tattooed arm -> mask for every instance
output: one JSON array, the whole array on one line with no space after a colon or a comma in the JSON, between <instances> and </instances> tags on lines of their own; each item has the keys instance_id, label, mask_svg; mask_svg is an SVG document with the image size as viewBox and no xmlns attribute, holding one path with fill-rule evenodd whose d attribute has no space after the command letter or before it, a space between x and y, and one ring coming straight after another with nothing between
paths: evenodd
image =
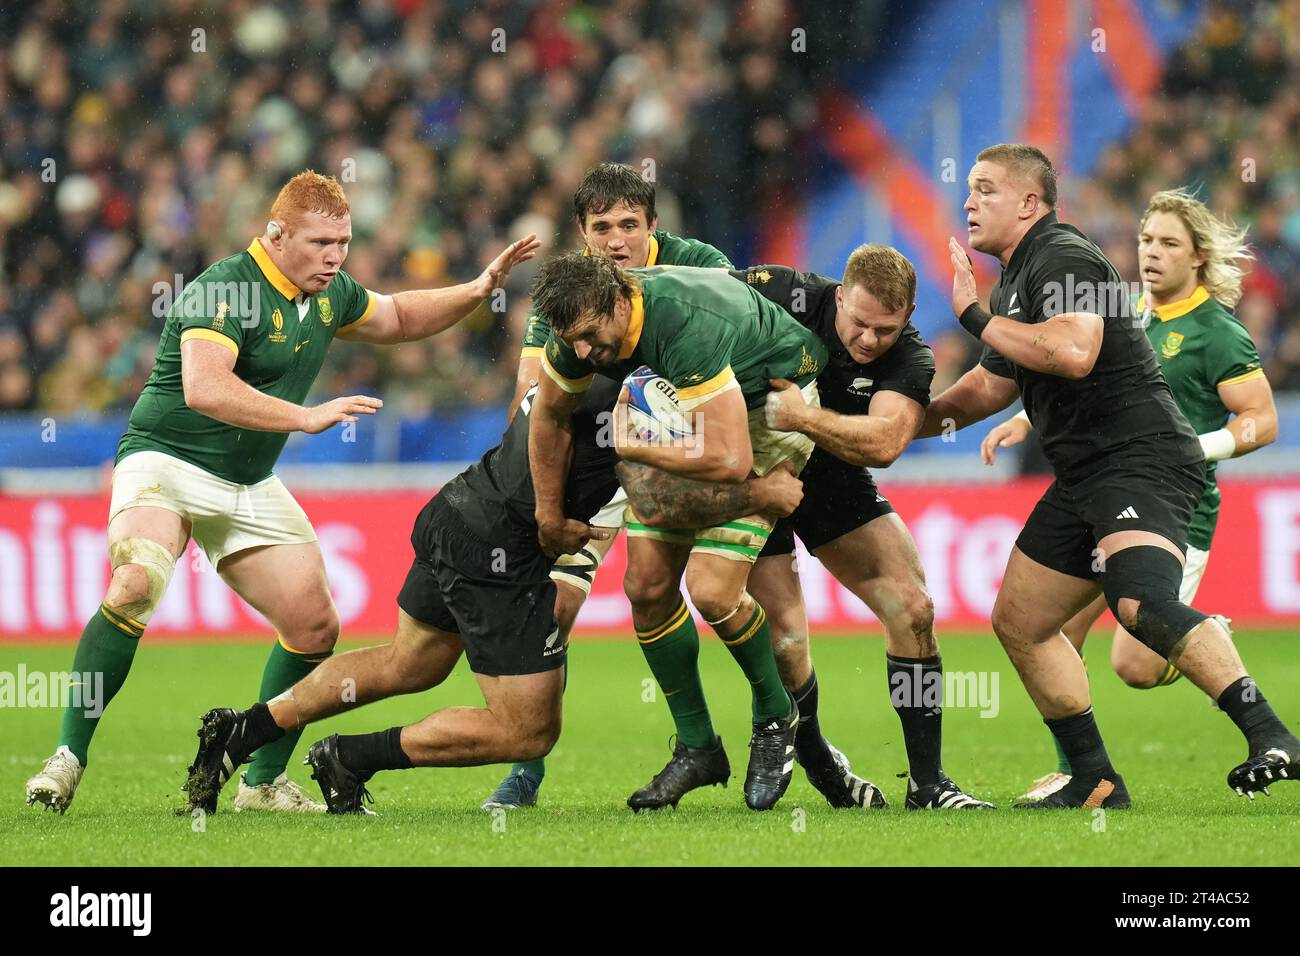
<instances>
[{"instance_id":1,"label":"tattooed arm","mask_svg":"<svg viewBox=\"0 0 1300 956\"><path fill-rule=\"evenodd\" d=\"M642 523L652 527L705 528L752 514L767 514L782 517L794 511L802 497L802 483L788 471L778 468L762 478L752 478L740 483L709 482L687 478L637 463L622 461L616 466L617 477L627 493L634 512Z\"/></svg>"}]
</instances>

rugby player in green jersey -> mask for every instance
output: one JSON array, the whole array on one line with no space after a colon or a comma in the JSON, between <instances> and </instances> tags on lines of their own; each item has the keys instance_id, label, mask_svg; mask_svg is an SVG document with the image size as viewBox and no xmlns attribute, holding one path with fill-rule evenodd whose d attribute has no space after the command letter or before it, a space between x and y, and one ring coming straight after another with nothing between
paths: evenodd
<instances>
[{"instance_id":1,"label":"rugby player in green jersey","mask_svg":"<svg viewBox=\"0 0 1300 956\"><path fill-rule=\"evenodd\" d=\"M1145 330L1175 400L1198 434L1207 460L1206 483L1190 525L1179 599L1192 602L1207 566L1220 500L1215 474L1216 461L1248 454L1276 440L1277 416L1272 394L1250 334L1229 310L1241 299L1243 273L1236 261L1251 256L1244 243L1245 233L1219 219L1193 195L1179 189L1155 193L1143 215L1138 238L1138 256L1145 293L1136 310L1149 323ZM1113 669L1129 686L1143 689L1169 685L1182 676L1179 670L1117 625L1111 651ZM1021 443L1032 429L1024 412L989 431L980 448L985 462L992 465L998 448ZM1107 608L1102 596L1065 624L1062 630L1081 654L1089 630ZM1063 788L1071 779L1070 764L1058 745L1058 770L1036 780L1024 799L1041 800Z\"/></svg>"},{"instance_id":2,"label":"rugby player in green jersey","mask_svg":"<svg viewBox=\"0 0 1300 956\"><path fill-rule=\"evenodd\" d=\"M589 169L578 184L573 197L575 224L586 254L605 256L624 269L667 265L728 269L733 266L723 253L707 243L676 236L657 228L656 187L627 165L605 161ZM612 531L606 538L593 539L579 552L557 558L551 577L557 586L556 617L566 638L591 589L597 570L624 525L627 495L621 488L592 520L592 525ZM545 770L544 759L513 765L506 777L482 805L485 809L535 806ZM538 383L543 348L551 334L550 326L535 309L528 316L518 370L516 391L509 411L512 418L527 392Z\"/></svg>"},{"instance_id":3,"label":"rugby player in green jersey","mask_svg":"<svg viewBox=\"0 0 1300 956\"><path fill-rule=\"evenodd\" d=\"M539 244L532 235L509 246L474 281L452 287L384 295L367 290L341 269L352 237L349 203L337 181L308 170L288 180L273 205L265 233L241 252L215 263L188 285L169 310L153 368L118 447L107 533L112 574L102 604L82 632L72 670L103 674L104 694L95 714L72 706L65 710L57 751L26 785L26 801L64 813L76 795L101 711L124 683L142 635L191 536L229 586L269 621L279 636L264 670L259 700L274 699L331 654L340 629L319 545L305 513L272 471L290 432L319 433L382 408L378 398L348 395L311 408L303 405L333 339L389 344L427 337L454 325L504 282L513 266L533 256ZM258 752L236 798L236 809L324 811L283 774L299 735L297 730Z\"/></svg>"},{"instance_id":4,"label":"rugby player in green jersey","mask_svg":"<svg viewBox=\"0 0 1300 956\"><path fill-rule=\"evenodd\" d=\"M713 246L697 240L675 236L658 228L655 186L626 164L603 162L587 171L573 194L575 224L583 243L584 254L605 256L624 269L670 265L730 269L734 266L724 253ZM550 326L535 308L528 316L518 370L516 390L510 408L512 417L527 391L538 383L543 349L550 335Z\"/></svg>"},{"instance_id":5,"label":"rugby player in green jersey","mask_svg":"<svg viewBox=\"0 0 1300 956\"><path fill-rule=\"evenodd\" d=\"M590 539L587 526L564 521L563 489L572 439L570 413L596 373L618 380L645 364L675 386L677 402L694 426L688 441L660 444L631 439L624 427L621 398L611 436L624 460L707 481L739 482L781 466L799 472L813 449L811 438L768 428L763 413L769 378L788 378L816 402L815 377L828 359L824 343L777 305L721 271L686 267L623 270L605 257L570 254L544 263L533 288L535 307L553 326L545 351L529 443L539 540L547 554L578 552ZM751 809L770 809L790 784L798 710L779 679L765 613L745 590L749 573L773 526L771 515L756 514L709 528L663 528L630 521L628 570L624 581L640 643L674 717L679 743L665 770L628 800L634 810L674 805L691 788L727 782L730 766L710 720L698 672L698 633L679 590L683 574L693 603L722 639L751 683L753 695L753 736L744 796Z\"/></svg>"}]
</instances>

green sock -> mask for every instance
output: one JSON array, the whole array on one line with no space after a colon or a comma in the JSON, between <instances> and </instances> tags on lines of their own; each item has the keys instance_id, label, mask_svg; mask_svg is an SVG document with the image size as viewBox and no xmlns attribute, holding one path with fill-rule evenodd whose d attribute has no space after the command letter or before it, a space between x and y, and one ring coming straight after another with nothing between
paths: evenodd
<instances>
[{"instance_id":1,"label":"green sock","mask_svg":"<svg viewBox=\"0 0 1300 956\"><path fill-rule=\"evenodd\" d=\"M793 702L782 684L773 651L770 629L764 609L756 601L754 614L735 636L731 637L719 635L751 683L753 720L757 722L789 716Z\"/></svg>"},{"instance_id":2,"label":"green sock","mask_svg":"<svg viewBox=\"0 0 1300 956\"><path fill-rule=\"evenodd\" d=\"M1059 740L1053 734L1053 740L1058 759L1058 764L1057 771L1064 774L1072 774L1072 769L1069 760Z\"/></svg>"},{"instance_id":3,"label":"green sock","mask_svg":"<svg viewBox=\"0 0 1300 956\"><path fill-rule=\"evenodd\" d=\"M307 676L320 663L330 656L331 652L304 653L290 650L278 640L272 649L264 670L258 700L264 702L271 700ZM245 783L250 787L272 782L284 772L304 729L300 727L285 732L281 738L258 749L253 755Z\"/></svg>"},{"instance_id":4,"label":"green sock","mask_svg":"<svg viewBox=\"0 0 1300 956\"><path fill-rule=\"evenodd\" d=\"M73 672L93 677L81 679L94 682L102 675L102 690L97 687L96 716L89 716L84 697L82 706L65 708L58 746L67 746L85 768L88 762L88 749L104 709L125 683L144 627L132 619L102 605L85 626L74 655Z\"/></svg>"},{"instance_id":5,"label":"green sock","mask_svg":"<svg viewBox=\"0 0 1300 956\"><path fill-rule=\"evenodd\" d=\"M539 780L545 777L545 758L538 758L532 761L518 762L512 765L510 772L510 776L527 773ZM563 687L567 692L567 683L569 674L567 653L563 678Z\"/></svg>"},{"instance_id":6,"label":"green sock","mask_svg":"<svg viewBox=\"0 0 1300 956\"><path fill-rule=\"evenodd\" d=\"M717 736L712 725L698 669L699 636L687 605L683 602L667 621L655 627L637 631L638 642L649 666L664 695L675 723L678 740L691 749L712 749L716 746Z\"/></svg>"}]
</instances>

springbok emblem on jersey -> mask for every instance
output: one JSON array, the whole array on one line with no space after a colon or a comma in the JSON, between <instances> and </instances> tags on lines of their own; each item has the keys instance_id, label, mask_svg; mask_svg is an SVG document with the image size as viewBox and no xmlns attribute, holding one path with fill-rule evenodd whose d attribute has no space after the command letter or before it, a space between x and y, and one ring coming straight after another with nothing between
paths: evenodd
<instances>
[{"instance_id":1,"label":"springbok emblem on jersey","mask_svg":"<svg viewBox=\"0 0 1300 956\"><path fill-rule=\"evenodd\" d=\"M1166 360L1171 359L1180 353L1182 342L1185 336L1176 332L1170 332L1161 347L1161 354Z\"/></svg>"}]
</instances>

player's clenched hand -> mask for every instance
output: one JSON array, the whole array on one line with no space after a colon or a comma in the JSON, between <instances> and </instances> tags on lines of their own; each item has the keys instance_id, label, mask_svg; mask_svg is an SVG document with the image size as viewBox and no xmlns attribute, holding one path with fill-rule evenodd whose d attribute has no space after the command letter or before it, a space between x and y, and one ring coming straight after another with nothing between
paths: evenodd
<instances>
[{"instance_id":1,"label":"player's clenched hand","mask_svg":"<svg viewBox=\"0 0 1300 956\"><path fill-rule=\"evenodd\" d=\"M972 263L968 255L955 238L950 237L949 247L951 264L953 269L952 306L955 316L960 317L970 305L978 301L978 293Z\"/></svg>"},{"instance_id":2,"label":"player's clenched hand","mask_svg":"<svg viewBox=\"0 0 1300 956\"><path fill-rule=\"evenodd\" d=\"M546 555L553 558L563 554L572 554L578 552L591 540L607 540L610 536L610 531L590 526L581 521L566 518L562 520L539 523L538 534L539 543Z\"/></svg>"},{"instance_id":3,"label":"player's clenched hand","mask_svg":"<svg viewBox=\"0 0 1300 956\"><path fill-rule=\"evenodd\" d=\"M768 382L772 390L766 395L765 414L767 428L779 431L793 431L798 430L808 406L800 390L794 383L784 379L773 379Z\"/></svg>"},{"instance_id":4,"label":"player's clenched hand","mask_svg":"<svg viewBox=\"0 0 1300 956\"><path fill-rule=\"evenodd\" d=\"M980 452L984 464L991 465L995 462L997 449L1003 447L1010 447L1021 443L1026 439L1032 427L1026 419L1017 416L996 426L986 435L981 444Z\"/></svg>"},{"instance_id":5,"label":"player's clenched hand","mask_svg":"<svg viewBox=\"0 0 1300 956\"><path fill-rule=\"evenodd\" d=\"M356 422L358 414L372 415L383 406L383 400L368 396L347 396L316 406L304 409L302 431L309 434L317 434L339 423Z\"/></svg>"},{"instance_id":6,"label":"player's clenched hand","mask_svg":"<svg viewBox=\"0 0 1300 956\"><path fill-rule=\"evenodd\" d=\"M762 489L756 510L779 517L786 517L795 511L803 498L803 482L785 468L778 467L763 477L754 480L755 485Z\"/></svg>"},{"instance_id":7,"label":"player's clenched hand","mask_svg":"<svg viewBox=\"0 0 1300 956\"><path fill-rule=\"evenodd\" d=\"M503 286L512 268L522 262L534 257L541 244L535 234L531 234L511 244L488 265L476 280L477 290L482 297L487 297L493 290Z\"/></svg>"},{"instance_id":8,"label":"player's clenched hand","mask_svg":"<svg viewBox=\"0 0 1300 956\"><path fill-rule=\"evenodd\" d=\"M610 416L610 439L617 454L625 460L635 462L643 460L637 452L650 443L632 427L628 414L630 391L625 384L621 390Z\"/></svg>"}]
</instances>

